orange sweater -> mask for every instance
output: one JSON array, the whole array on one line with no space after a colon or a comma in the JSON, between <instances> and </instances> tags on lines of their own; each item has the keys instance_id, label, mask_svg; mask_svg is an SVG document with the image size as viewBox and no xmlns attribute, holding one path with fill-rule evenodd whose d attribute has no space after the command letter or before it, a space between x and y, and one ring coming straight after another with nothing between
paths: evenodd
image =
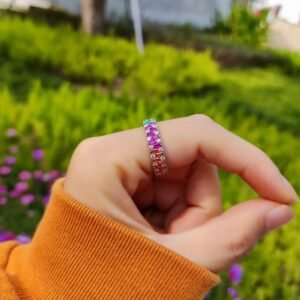
<instances>
[{"instance_id":1,"label":"orange sweater","mask_svg":"<svg viewBox=\"0 0 300 300\"><path fill-rule=\"evenodd\" d=\"M38 227L31 243L22 246L13 241L5 242L0 244L0 300L29 299L74 300L111 299L202 299L206 292L220 281L218 276L184 258L172 251L146 238L142 234L88 208L66 194L63 189L63 179L59 179L53 186L51 200Z\"/></svg>"}]
</instances>

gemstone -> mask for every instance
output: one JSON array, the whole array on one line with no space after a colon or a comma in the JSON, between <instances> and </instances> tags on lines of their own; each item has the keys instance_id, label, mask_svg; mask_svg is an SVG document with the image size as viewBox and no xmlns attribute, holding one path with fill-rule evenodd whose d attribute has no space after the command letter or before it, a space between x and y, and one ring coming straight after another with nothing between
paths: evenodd
<instances>
[{"instance_id":1,"label":"gemstone","mask_svg":"<svg viewBox=\"0 0 300 300\"><path fill-rule=\"evenodd\" d=\"M147 125L153 122L155 120L151 119L147 119L142 122L144 123L142 124Z\"/></svg>"},{"instance_id":2,"label":"gemstone","mask_svg":"<svg viewBox=\"0 0 300 300\"><path fill-rule=\"evenodd\" d=\"M155 134L151 133L147 136L149 136L154 139L158 138L157 137Z\"/></svg>"}]
</instances>

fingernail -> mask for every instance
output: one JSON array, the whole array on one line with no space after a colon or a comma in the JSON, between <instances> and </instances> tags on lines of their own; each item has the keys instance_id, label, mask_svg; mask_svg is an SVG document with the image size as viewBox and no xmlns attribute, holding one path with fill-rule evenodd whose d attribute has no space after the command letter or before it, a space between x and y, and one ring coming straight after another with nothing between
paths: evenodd
<instances>
[{"instance_id":1,"label":"fingernail","mask_svg":"<svg viewBox=\"0 0 300 300\"><path fill-rule=\"evenodd\" d=\"M300 201L298 196L296 192L292 186L287 179L283 176L282 175L282 180L287 189L288 189L291 196L291 201L294 202L298 202Z\"/></svg>"},{"instance_id":2,"label":"fingernail","mask_svg":"<svg viewBox=\"0 0 300 300\"><path fill-rule=\"evenodd\" d=\"M270 231L282 226L292 220L294 215L292 208L286 205L279 205L274 208L267 214L266 219L266 226L268 231Z\"/></svg>"}]
</instances>

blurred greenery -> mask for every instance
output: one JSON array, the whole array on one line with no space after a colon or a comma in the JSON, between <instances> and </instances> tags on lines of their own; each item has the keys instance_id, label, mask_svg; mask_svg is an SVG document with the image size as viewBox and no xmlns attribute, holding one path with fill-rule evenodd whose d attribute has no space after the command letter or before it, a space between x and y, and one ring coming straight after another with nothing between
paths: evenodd
<instances>
[{"instance_id":1,"label":"blurred greenery","mask_svg":"<svg viewBox=\"0 0 300 300\"><path fill-rule=\"evenodd\" d=\"M43 168L65 170L73 150L82 139L140 126L144 118L153 116L160 120L200 113L207 114L225 127L260 147L269 154L290 181L300 193L300 142L299 138L300 112L299 73L295 72L292 77L277 65L263 68L220 69L208 52L201 53L179 50L166 46L150 45L146 50L145 56L138 56L133 44L119 38L91 37L65 26L54 28L27 20L5 17L0 20L0 133L1 137L0 158L7 152L8 142L4 134L7 128L16 128L20 136L24 137L22 149L17 155L18 161L22 161L22 169L32 170L34 165L22 155L31 151L33 144L37 144L45 150ZM291 224L265 238L243 262L245 277L239 288L242 299L258 300L300 299L300 283L299 256L300 208L295 206L296 218ZM224 208L256 196L238 177L220 170L223 190ZM15 231L22 223L3 207L1 211L1 225ZM226 288L222 285L213 291L211 299L226 300ZM296 54L283 54L297 59L290 61L298 71L300 60Z\"/></svg>"},{"instance_id":2,"label":"blurred greenery","mask_svg":"<svg viewBox=\"0 0 300 300\"><path fill-rule=\"evenodd\" d=\"M161 96L185 92L194 92L206 87L213 86L218 83L219 75L218 65L211 58L209 52L202 53L186 52L163 46L153 45L147 47L143 60L137 55L134 44L121 39L106 37L93 37L77 32L66 26L52 28L40 23L38 30L33 22L29 20L22 20L18 18L3 17L0 22L0 54L3 60L13 60L13 67L7 67L8 73L3 72L2 78L9 82L13 70L21 65L29 70L42 73L46 70L60 77L81 83L92 82L101 83L111 90L120 82L124 83L120 88L124 88L128 93L145 94L150 94L154 93ZM26 76L26 71L22 71L23 76ZM55 80L51 81L55 85Z\"/></svg>"},{"instance_id":3,"label":"blurred greenery","mask_svg":"<svg viewBox=\"0 0 300 300\"><path fill-rule=\"evenodd\" d=\"M200 51L209 50L222 67L230 68L249 67L275 67L287 74L293 76L300 76L300 55L297 53L264 47L257 47L255 43L245 43L244 40L248 38L255 40L256 37L252 37L253 33L250 26L244 25L243 34L247 38L240 37L238 32L232 33L233 29L220 29L218 23L215 28L202 31L190 24L180 25L174 25L145 24L143 28L143 32L146 43L161 43L178 47L179 48ZM130 19L124 19L112 24L107 27L107 35L124 37L130 40L134 40L134 34L132 28L132 23ZM229 20L221 20L231 27ZM238 27L239 22L236 26L238 30L243 30ZM262 43L264 42L264 38L262 38Z\"/></svg>"},{"instance_id":4,"label":"blurred greenery","mask_svg":"<svg viewBox=\"0 0 300 300\"><path fill-rule=\"evenodd\" d=\"M269 24L267 20L268 14L269 13L268 9L261 10L258 14L254 14L251 8L244 5L234 5L229 16L225 18L218 15L216 25L214 29L217 33L224 35L232 41L244 44L255 46L261 46L266 42L268 34Z\"/></svg>"}]
</instances>

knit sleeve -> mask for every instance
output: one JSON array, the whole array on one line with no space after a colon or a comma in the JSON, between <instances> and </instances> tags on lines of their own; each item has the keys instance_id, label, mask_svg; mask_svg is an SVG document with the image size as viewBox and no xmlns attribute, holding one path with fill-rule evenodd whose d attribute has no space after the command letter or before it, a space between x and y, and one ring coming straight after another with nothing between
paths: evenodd
<instances>
[{"instance_id":1,"label":"knit sleeve","mask_svg":"<svg viewBox=\"0 0 300 300\"><path fill-rule=\"evenodd\" d=\"M218 276L199 266L170 250L145 237L140 233L90 209L66 194L63 188L63 179L59 179L53 186L51 199L31 243L24 245L20 245L15 242L7 242L0 244L0 291L1 299L41 299L45 300L50 299L60 300L73 299L163 299L167 300L202 299L206 293L210 289L220 281Z\"/></svg>"}]
</instances>

